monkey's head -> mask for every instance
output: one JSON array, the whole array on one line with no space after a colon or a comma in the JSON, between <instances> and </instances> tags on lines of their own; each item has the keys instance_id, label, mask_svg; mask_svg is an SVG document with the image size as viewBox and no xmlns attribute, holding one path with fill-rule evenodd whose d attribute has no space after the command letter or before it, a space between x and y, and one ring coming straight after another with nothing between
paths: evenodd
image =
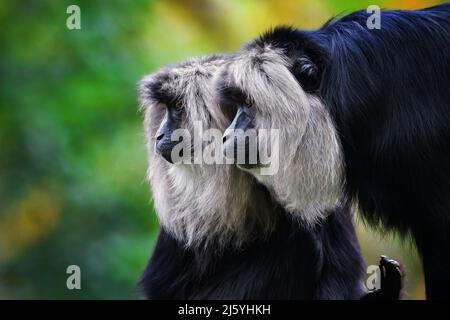
<instances>
[{"instance_id":1,"label":"monkey's head","mask_svg":"<svg viewBox=\"0 0 450 320\"><path fill-rule=\"evenodd\" d=\"M342 193L343 177L343 160L339 141L333 122L318 93L321 79L326 61L319 48L313 46L307 39L304 32L290 28L281 27L269 32L249 43L222 68L217 84L220 100L220 108L231 124L224 134L224 153L228 158L233 157L239 167L252 174L269 188L278 201L290 212L297 215L307 223L314 223L321 219L326 211L336 205ZM240 161L237 157L244 149L245 161ZM257 155L250 159L255 150ZM254 134L247 134L250 130Z\"/></svg>"},{"instance_id":2,"label":"monkey's head","mask_svg":"<svg viewBox=\"0 0 450 320\"><path fill-rule=\"evenodd\" d=\"M162 227L187 246L208 246L212 245L216 248L229 245L239 247L247 241L256 237L263 237L272 230L276 220L273 210L273 205L266 189L256 183L253 177L231 165L221 164L218 158L223 158L220 147L207 150L204 146L220 144L224 130L229 123L227 119L219 109L214 85L219 70L230 56L217 55L188 61L165 68L144 78L140 83L139 92L144 118L145 131L149 162L148 176L151 184L154 205ZM215 129L218 134L205 135L208 129ZM206 153L210 155L213 161L208 162L205 158ZM199 147L196 151L196 142Z\"/></svg>"}]
</instances>

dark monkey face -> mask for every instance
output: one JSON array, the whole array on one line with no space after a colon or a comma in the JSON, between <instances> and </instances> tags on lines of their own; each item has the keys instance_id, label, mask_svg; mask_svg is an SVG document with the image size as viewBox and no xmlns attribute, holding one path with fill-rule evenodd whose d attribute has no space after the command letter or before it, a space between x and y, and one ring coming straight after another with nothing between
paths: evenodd
<instances>
[{"instance_id":1,"label":"dark monkey face","mask_svg":"<svg viewBox=\"0 0 450 320\"><path fill-rule=\"evenodd\" d=\"M250 98L238 88L229 86L222 85L220 88L220 103L221 109L225 112L228 119L232 119L231 123L223 135L222 142L223 142L222 151L225 157L234 162L238 167L248 169L257 167L261 165L259 154L257 136L254 123L254 115L251 108L252 102Z\"/></svg>"},{"instance_id":2,"label":"dark monkey face","mask_svg":"<svg viewBox=\"0 0 450 320\"><path fill-rule=\"evenodd\" d=\"M174 84L176 76L172 73L168 72L161 72L160 74L156 74L146 79L146 88L148 88L149 95L155 104L154 108L158 110L157 114L159 125L154 135L154 149L156 153L170 163L173 163L174 158L172 153L177 144L183 143L182 137L175 138L174 133L178 130L187 129L186 122L185 96L177 94L176 88L169 85Z\"/></svg>"},{"instance_id":3,"label":"dark monkey face","mask_svg":"<svg viewBox=\"0 0 450 320\"><path fill-rule=\"evenodd\" d=\"M156 141L155 150L165 159L169 162L173 164L172 155L172 151L176 144L183 141L176 141L172 139L172 135L174 131L181 128L183 112L182 105L181 101L172 101L166 105L166 113L158 130L155 137Z\"/></svg>"},{"instance_id":4,"label":"dark monkey face","mask_svg":"<svg viewBox=\"0 0 450 320\"><path fill-rule=\"evenodd\" d=\"M153 136L151 140L154 146L154 151L169 163L175 164L190 163L200 164L205 140L203 134L205 129L214 128L223 132L226 125L225 117L218 110L215 93L214 80L216 76L216 72L225 61L225 56L212 56L197 61L192 59L172 67L165 68L144 78L141 82L140 95L144 105L150 105L153 112L151 122ZM220 131L217 139L222 140Z\"/></svg>"}]
</instances>

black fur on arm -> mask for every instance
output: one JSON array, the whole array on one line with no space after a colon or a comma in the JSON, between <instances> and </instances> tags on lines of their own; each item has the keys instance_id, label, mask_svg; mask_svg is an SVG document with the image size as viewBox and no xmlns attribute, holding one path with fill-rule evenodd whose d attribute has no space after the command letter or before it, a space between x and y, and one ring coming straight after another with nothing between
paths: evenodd
<instances>
[{"instance_id":1,"label":"black fur on arm","mask_svg":"<svg viewBox=\"0 0 450 320\"><path fill-rule=\"evenodd\" d=\"M362 281L364 274L364 262L360 253L360 249L356 235L351 212L350 205L347 203L338 207L317 230L321 244L321 251L324 262L318 282L318 290L316 294L319 299L357 299L365 294L366 290ZM355 291L348 291L349 283L353 283L350 287Z\"/></svg>"}]
</instances>

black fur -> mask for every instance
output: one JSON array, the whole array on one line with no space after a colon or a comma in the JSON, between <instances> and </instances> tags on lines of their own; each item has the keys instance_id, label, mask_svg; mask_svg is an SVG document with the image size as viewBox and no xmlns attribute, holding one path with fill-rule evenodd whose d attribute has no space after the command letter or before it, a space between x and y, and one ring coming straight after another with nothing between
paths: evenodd
<instances>
[{"instance_id":1,"label":"black fur","mask_svg":"<svg viewBox=\"0 0 450 320\"><path fill-rule=\"evenodd\" d=\"M325 223L313 230L307 229L291 219L279 208L273 213L281 216L277 230L267 239L253 242L241 250L231 249L224 249L218 252L206 251L202 248L195 249L186 247L174 239L165 231L161 230L155 250L141 281L141 288L146 298L151 299L360 299L365 293L362 280L363 272L363 263L348 206L334 211Z\"/></svg>"},{"instance_id":2,"label":"black fur","mask_svg":"<svg viewBox=\"0 0 450 320\"><path fill-rule=\"evenodd\" d=\"M261 46L269 43L284 49L287 55L293 59L304 54L317 64L321 78L319 93L333 116L342 142L346 164L346 188L349 196L357 201L364 217L375 226L382 226L387 230L398 230L413 237L423 258L427 298L450 298L450 3L422 10L410 11L383 11L381 17L381 29L370 30L365 26L369 14L364 11L359 11L329 22L319 30L303 31L290 28L278 28L249 45ZM302 82L293 68L294 75Z\"/></svg>"}]
</instances>

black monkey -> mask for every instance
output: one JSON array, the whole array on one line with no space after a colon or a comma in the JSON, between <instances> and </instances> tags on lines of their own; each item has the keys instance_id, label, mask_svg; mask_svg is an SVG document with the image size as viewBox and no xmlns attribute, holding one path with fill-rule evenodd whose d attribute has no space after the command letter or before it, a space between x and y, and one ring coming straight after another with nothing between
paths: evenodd
<instances>
[{"instance_id":1,"label":"black monkey","mask_svg":"<svg viewBox=\"0 0 450 320\"><path fill-rule=\"evenodd\" d=\"M234 60L225 67L218 85L225 115L231 113L237 117L250 117L247 121L234 121L232 129L240 122L252 128L276 128L280 130L280 170L272 177L260 176L259 168L242 166L270 189L278 200L293 214L308 220L317 204L322 204L337 193L343 193L356 204L364 218L375 226L412 235L423 260L427 299L450 298L450 3L425 9L409 11L387 10L381 12L381 29L369 29L366 24L370 15L363 10L330 21L318 30L307 31L286 27L280 27L268 32L245 46Z\"/></svg>"}]
</instances>

